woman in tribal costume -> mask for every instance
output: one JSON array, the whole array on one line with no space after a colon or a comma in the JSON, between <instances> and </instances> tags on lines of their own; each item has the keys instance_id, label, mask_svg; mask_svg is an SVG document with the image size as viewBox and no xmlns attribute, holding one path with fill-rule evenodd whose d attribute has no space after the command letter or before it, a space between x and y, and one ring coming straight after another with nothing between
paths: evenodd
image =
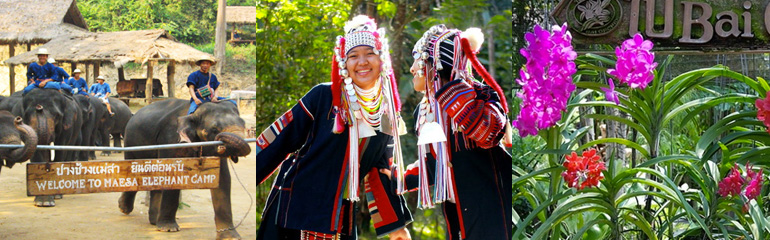
<instances>
[{"instance_id":1,"label":"woman in tribal costume","mask_svg":"<svg viewBox=\"0 0 770 240\"><path fill-rule=\"evenodd\" d=\"M390 235L391 239L409 239L408 231L404 227L413 220L403 198L396 192L402 192L404 188L398 179L391 179L390 173L403 167L400 152L399 129L404 129L399 115L400 103L398 99L396 82L391 69L387 42L383 29L377 29L376 24L370 17L358 16L346 23L344 36L338 37L332 61L332 73L331 82L317 85L301 98L297 104L277 120L257 138L257 178L262 182L277 170L277 175L266 204L258 234L258 239L357 239L355 223L356 201L366 200L377 236ZM363 181L365 198L359 195L359 185ZM400 178L397 173L392 178Z\"/></svg>"},{"instance_id":2,"label":"woman in tribal costume","mask_svg":"<svg viewBox=\"0 0 770 240\"><path fill-rule=\"evenodd\" d=\"M506 115L508 110L503 91L477 60L476 55L484 39L480 30L472 28L464 32L456 29L448 29L442 24L430 28L416 44L413 51L415 61L410 70L414 76L413 83L416 91L424 92L425 96L415 112L418 141L418 161L407 169L405 179L409 190L419 190L418 204L419 208L429 208L440 202L447 224L447 239L492 239L506 240L512 238L511 203L511 156L503 147L502 141L510 145L510 128ZM485 83L474 79L471 69L476 70Z\"/></svg>"}]
</instances>

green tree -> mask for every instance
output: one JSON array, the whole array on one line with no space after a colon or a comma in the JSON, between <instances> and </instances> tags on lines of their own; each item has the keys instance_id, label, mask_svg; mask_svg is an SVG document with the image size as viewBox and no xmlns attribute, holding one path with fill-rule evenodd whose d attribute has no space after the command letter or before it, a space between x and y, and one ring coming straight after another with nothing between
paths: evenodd
<instances>
[{"instance_id":1,"label":"green tree","mask_svg":"<svg viewBox=\"0 0 770 240\"><path fill-rule=\"evenodd\" d=\"M199 44L212 42L214 38L217 8L217 1L211 0L200 1L196 0L146 0L142 1L122 0L85 0L76 2L91 31L99 31L103 32L151 29L164 29L181 42ZM256 6L256 0L228 0L228 6Z\"/></svg>"}]
</instances>

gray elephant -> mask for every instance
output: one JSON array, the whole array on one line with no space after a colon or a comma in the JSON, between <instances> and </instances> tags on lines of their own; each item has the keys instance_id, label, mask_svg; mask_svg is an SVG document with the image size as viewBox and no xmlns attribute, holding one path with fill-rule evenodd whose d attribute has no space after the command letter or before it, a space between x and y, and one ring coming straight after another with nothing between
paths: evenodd
<instances>
[{"instance_id":1,"label":"gray elephant","mask_svg":"<svg viewBox=\"0 0 770 240\"><path fill-rule=\"evenodd\" d=\"M21 112L20 114L21 104L22 98L17 96L12 96L10 97L3 97L0 101L0 110L4 110L10 112L16 116L20 116ZM17 108L15 112L14 110L15 106Z\"/></svg>"},{"instance_id":2,"label":"gray elephant","mask_svg":"<svg viewBox=\"0 0 770 240\"><path fill-rule=\"evenodd\" d=\"M35 152L38 140L35 132L31 127L23 123L22 118L17 116L13 116L9 111L0 110L0 144L8 144L17 145L24 144L23 148L10 149L8 148L0 148L0 166L12 167L14 164L23 162L31 158Z\"/></svg>"},{"instance_id":3,"label":"gray elephant","mask_svg":"<svg viewBox=\"0 0 770 240\"><path fill-rule=\"evenodd\" d=\"M192 114L188 116L189 100L171 99L154 103L139 110L128 123L126 127L125 143L127 147L145 145L167 144L183 142L194 142L218 140L225 142L225 148L209 147L204 147L201 153L205 156L219 156L221 162L219 188L211 190L217 233L217 239L239 239L240 235L233 227L230 197L230 174L228 168L228 157L237 163L238 156L247 156L251 150L249 146L243 139L245 132L245 122L240 118L237 107L230 102L210 103L204 103ZM178 231L179 227L176 221L176 213L179 203L180 190L167 190L165 191L152 191L150 199L149 220L151 224L156 225L159 231ZM125 159L145 159L191 157L200 156L200 148L181 149L157 151L126 152ZM119 206L121 211L126 214L132 213L136 192L124 192L119 200Z\"/></svg>"},{"instance_id":4,"label":"gray elephant","mask_svg":"<svg viewBox=\"0 0 770 240\"><path fill-rule=\"evenodd\" d=\"M35 88L23 96L21 106L21 115L25 123L32 127L38 135L38 145L48 145L53 142L56 145L74 145L78 139L82 123L82 116L79 110L78 103L70 96L53 89L47 89ZM35 205L41 207L52 207L56 205L52 196L37 196L35 199ZM30 162L51 162L51 155L50 151L36 151ZM60 162L70 159L74 159L74 152L70 151L56 151L55 158L53 161Z\"/></svg>"},{"instance_id":5,"label":"gray elephant","mask_svg":"<svg viewBox=\"0 0 770 240\"><path fill-rule=\"evenodd\" d=\"M76 145L81 146L95 146L94 139L94 135L96 131L96 125L98 120L96 116L96 112L92 98L77 93L74 97L75 101L77 102L79 107L79 111L82 117L82 127L79 129L80 133L77 140ZM79 161L85 161L89 160L89 151L76 151L74 160Z\"/></svg>"},{"instance_id":6,"label":"gray elephant","mask_svg":"<svg viewBox=\"0 0 770 240\"><path fill-rule=\"evenodd\" d=\"M112 136L113 142L113 146L117 147L121 147L122 143L121 139L124 135L126 125L133 115L128 106L122 101L116 98L109 97L108 100L115 115L111 116L108 113L105 105L95 97L90 97L99 104L92 103L96 109L98 116L99 121L97 125L98 130L95 134L95 138L96 145L109 147L110 136ZM103 151L101 155L104 156L108 156L112 153L109 151ZM91 155L92 159L95 159L95 155L92 151ZM105 114L98 114L102 112Z\"/></svg>"}]
</instances>

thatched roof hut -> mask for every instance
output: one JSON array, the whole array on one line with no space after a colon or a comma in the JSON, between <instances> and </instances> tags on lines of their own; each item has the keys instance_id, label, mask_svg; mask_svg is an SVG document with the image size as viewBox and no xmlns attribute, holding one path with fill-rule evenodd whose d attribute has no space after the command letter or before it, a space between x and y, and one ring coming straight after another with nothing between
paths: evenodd
<instances>
[{"instance_id":1,"label":"thatched roof hut","mask_svg":"<svg viewBox=\"0 0 770 240\"><path fill-rule=\"evenodd\" d=\"M60 36L69 35L79 35L87 32L87 26L85 21L78 8L75 0L60 0L42 1L20 0L1 0L0 6L0 44L25 43L43 43Z\"/></svg>"},{"instance_id":2,"label":"thatched roof hut","mask_svg":"<svg viewBox=\"0 0 770 240\"><path fill-rule=\"evenodd\" d=\"M227 6L225 12L226 10L226 22L229 24L256 24L256 6Z\"/></svg>"},{"instance_id":3,"label":"thatched roof hut","mask_svg":"<svg viewBox=\"0 0 770 240\"><path fill-rule=\"evenodd\" d=\"M134 62L142 64L147 63L148 67L145 96L148 101L152 101L153 77L152 73L154 66L159 62L167 62L167 86L174 86L175 63L182 63L192 64L204 56L215 58L210 54L198 50L175 40L166 30L160 29L156 30L145 30L133 31L85 33L80 35L64 36L58 37L39 47L47 49L50 56L55 58L58 62L66 62L91 64L94 69L94 76L98 76L100 62L112 62L118 69L119 84L117 88L119 92L123 79L122 66L129 62ZM4 61L5 64L26 64L37 61L36 51L32 50L10 58ZM173 87L169 87L168 97L174 97ZM86 67L86 75L88 75L88 67Z\"/></svg>"},{"instance_id":4,"label":"thatched roof hut","mask_svg":"<svg viewBox=\"0 0 770 240\"><path fill-rule=\"evenodd\" d=\"M72 36L64 36L56 38L39 47L46 48L57 61L76 62L97 61L115 63L117 68L128 62L144 63L149 60L166 61L173 61L183 63L193 63L202 56L206 55L212 57L211 55L177 41L164 29L151 30L89 33ZM26 64L36 61L35 50L16 55L4 61L7 64Z\"/></svg>"}]
</instances>

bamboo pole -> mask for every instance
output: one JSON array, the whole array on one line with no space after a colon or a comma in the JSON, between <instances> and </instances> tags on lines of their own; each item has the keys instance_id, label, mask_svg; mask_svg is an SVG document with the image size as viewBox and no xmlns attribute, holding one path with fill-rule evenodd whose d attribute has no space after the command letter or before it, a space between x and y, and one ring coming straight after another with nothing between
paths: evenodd
<instances>
[{"instance_id":1,"label":"bamboo pole","mask_svg":"<svg viewBox=\"0 0 770 240\"><path fill-rule=\"evenodd\" d=\"M148 103L152 103L153 80L153 71L154 65L153 61L148 61L147 64L147 74L146 89L145 94L146 102Z\"/></svg>"},{"instance_id":2,"label":"bamboo pole","mask_svg":"<svg viewBox=\"0 0 770 240\"><path fill-rule=\"evenodd\" d=\"M15 91L15 65L10 63L9 68L9 91L10 89L9 95L13 94ZM10 43L9 46L9 58L14 56L15 54L15 43Z\"/></svg>"},{"instance_id":3,"label":"bamboo pole","mask_svg":"<svg viewBox=\"0 0 770 240\"><path fill-rule=\"evenodd\" d=\"M215 66L216 74L220 77L222 77L222 70L225 63L226 37L226 13L225 9L227 4L226 5L226 0L218 0L217 22L215 32L215 57L218 61Z\"/></svg>"},{"instance_id":4,"label":"bamboo pole","mask_svg":"<svg viewBox=\"0 0 770 240\"><path fill-rule=\"evenodd\" d=\"M175 74L175 61L172 60L168 62L167 69L167 81L168 97L171 98L175 98L175 78L174 80Z\"/></svg>"}]
</instances>

